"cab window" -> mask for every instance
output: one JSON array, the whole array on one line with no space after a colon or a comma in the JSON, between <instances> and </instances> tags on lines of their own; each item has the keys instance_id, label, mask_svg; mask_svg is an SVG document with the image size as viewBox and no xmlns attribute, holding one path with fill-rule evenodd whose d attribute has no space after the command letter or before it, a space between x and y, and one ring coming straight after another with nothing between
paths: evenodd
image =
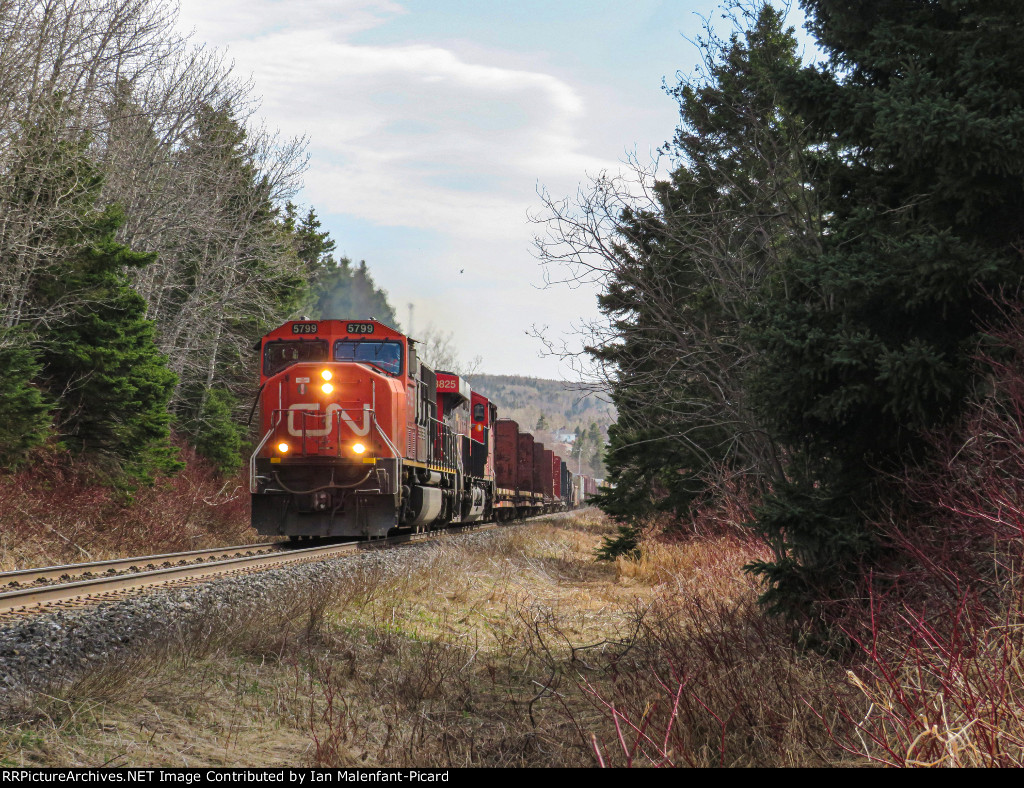
<instances>
[{"instance_id":1,"label":"cab window","mask_svg":"<svg viewBox=\"0 0 1024 788\"><path fill-rule=\"evenodd\" d=\"M400 342L389 340L380 341L338 340L334 345L333 356L335 361L348 361L365 362L393 375L401 374L403 357L402 346Z\"/></svg>"},{"instance_id":2,"label":"cab window","mask_svg":"<svg viewBox=\"0 0 1024 788\"><path fill-rule=\"evenodd\" d=\"M485 407L483 403L477 403L473 409L473 420L476 422L485 422Z\"/></svg>"},{"instance_id":3,"label":"cab window","mask_svg":"<svg viewBox=\"0 0 1024 788\"><path fill-rule=\"evenodd\" d=\"M323 361L327 359L328 353L328 345L326 341L316 340L285 340L269 342L265 345L263 357L263 376L271 376L276 374L295 363Z\"/></svg>"}]
</instances>

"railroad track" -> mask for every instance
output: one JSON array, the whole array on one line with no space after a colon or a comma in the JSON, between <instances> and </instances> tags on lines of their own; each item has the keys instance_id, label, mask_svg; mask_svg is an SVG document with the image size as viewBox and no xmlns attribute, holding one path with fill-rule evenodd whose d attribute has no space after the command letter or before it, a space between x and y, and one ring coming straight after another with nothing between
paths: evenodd
<instances>
[{"instance_id":1,"label":"railroad track","mask_svg":"<svg viewBox=\"0 0 1024 788\"><path fill-rule=\"evenodd\" d=\"M68 581L74 578L88 578L121 574L195 563L266 552L283 548L288 543L270 542L229 547L99 561L5 572L0 572L0 591L39 586L57 581Z\"/></svg>"},{"instance_id":2,"label":"railroad track","mask_svg":"<svg viewBox=\"0 0 1024 788\"><path fill-rule=\"evenodd\" d=\"M315 545L310 547L293 547L286 543L267 543L198 551L0 573L0 588L16 583L18 587L0 593L0 620L32 614L55 605L72 604L76 606L99 603L142 589L165 585L185 583L352 554L367 550L382 549L433 540L444 534L490 530L499 527L494 523L477 525L457 526L421 534L408 534L365 541Z\"/></svg>"}]
</instances>

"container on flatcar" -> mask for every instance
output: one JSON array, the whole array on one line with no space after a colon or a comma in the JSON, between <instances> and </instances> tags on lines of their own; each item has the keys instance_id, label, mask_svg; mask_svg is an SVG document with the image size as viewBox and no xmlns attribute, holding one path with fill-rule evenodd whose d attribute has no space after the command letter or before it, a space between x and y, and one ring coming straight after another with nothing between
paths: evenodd
<instances>
[{"instance_id":1,"label":"container on flatcar","mask_svg":"<svg viewBox=\"0 0 1024 788\"><path fill-rule=\"evenodd\" d=\"M496 424L495 461L496 484L499 490L507 491L514 494L518 488L518 471L519 427L518 423L510 419L499 419Z\"/></svg>"},{"instance_id":2,"label":"container on flatcar","mask_svg":"<svg viewBox=\"0 0 1024 788\"><path fill-rule=\"evenodd\" d=\"M548 475L544 454L545 449L542 443L535 441L533 447L533 477L532 488L535 498L540 499L544 499L545 487L545 480Z\"/></svg>"},{"instance_id":3,"label":"container on flatcar","mask_svg":"<svg viewBox=\"0 0 1024 788\"><path fill-rule=\"evenodd\" d=\"M554 460L554 454L552 450L548 449L543 449L541 473L542 491L546 502L553 502L555 496L554 491L554 479L552 473L552 468Z\"/></svg>"},{"instance_id":4,"label":"container on flatcar","mask_svg":"<svg viewBox=\"0 0 1024 788\"><path fill-rule=\"evenodd\" d=\"M517 481L517 490L520 496L531 497L535 489L534 484L534 450L535 442L532 434L520 432L518 438Z\"/></svg>"},{"instance_id":5,"label":"container on flatcar","mask_svg":"<svg viewBox=\"0 0 1024 788\"><path fill-rule=\"evenodd\" d=\"M488 519L505 520L571 506L584 494L574 486L583 483L590 495L598 489L593 480L578 482L558 457L509 419L499 419L497 406L459 375L434 370L418 358L415 340L378 321L370 320L304 320L287 322L260 340L259 442L250 459L249 483L253 526L262 535L286 535L293 539L327 536L383 536L395 529L417 531Z\"/></svg>"}]
</instances>

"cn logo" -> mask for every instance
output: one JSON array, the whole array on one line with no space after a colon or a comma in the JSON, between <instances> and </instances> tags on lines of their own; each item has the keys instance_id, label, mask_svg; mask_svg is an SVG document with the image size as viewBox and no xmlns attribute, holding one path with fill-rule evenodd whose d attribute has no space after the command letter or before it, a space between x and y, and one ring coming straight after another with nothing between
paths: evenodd
<instances>
[{"instance_id":1,"label":"cn logo","mask_svg":"<svg viewBox=\"0 0 1024 788\"><path fill-rule=\"evenodd\" d=\"M361 426L357 426L355 422L341 406L333 403L326 407L324 422L325 426L321 429L306 428L305 435L309 437L326 437L331 433L334 422L334 413L341 412L341 418L350 428L356 436L364 437L369 434L371 423L369 404L364 404L362 412L363 417ZM298 403L290 406L287 424L289 434L295 437L302 437L303 433L301 421L296 425L296 411L319 411L319 403ZM313 423L320 423L321 419L314 419Z\"/></svg>"}]
</instances>

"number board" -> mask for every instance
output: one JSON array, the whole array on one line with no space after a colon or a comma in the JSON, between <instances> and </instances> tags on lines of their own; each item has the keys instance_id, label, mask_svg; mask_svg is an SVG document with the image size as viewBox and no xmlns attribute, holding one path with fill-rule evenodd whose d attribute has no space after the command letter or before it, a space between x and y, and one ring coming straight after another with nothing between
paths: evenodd
<instances>
[{"instance_id":1,"label":"number board","mask_svg":"<svg viewBox=\"0 0 1024 788\"><path fill-rule=\"evenodd\" d=\"M346 325L346 332L349 334L361 334L359 335L373 334L375 330L375 327L373 323L352 322Z\"/></svg>"},{"instance_id":2,"label":"number board","mask_svg":"<svg viewBox=\"0 0 1024 788\"><path fill-rule=\"evenodd\" d=\"M295 323L292 327L293 334L314 334L318 333L318 323Z\"/></svg>"},{"instance_id":3,"label":"number board","mask_svg":"<svg viewBox=\"0 0 1024 788\"><path fill-rule=\"evenodd\" d=\"M437 391L447 391L458 392L459 388L459 384L458 379L454 377L448 378L437 377Z\"/></svg>"}]
</instances>

